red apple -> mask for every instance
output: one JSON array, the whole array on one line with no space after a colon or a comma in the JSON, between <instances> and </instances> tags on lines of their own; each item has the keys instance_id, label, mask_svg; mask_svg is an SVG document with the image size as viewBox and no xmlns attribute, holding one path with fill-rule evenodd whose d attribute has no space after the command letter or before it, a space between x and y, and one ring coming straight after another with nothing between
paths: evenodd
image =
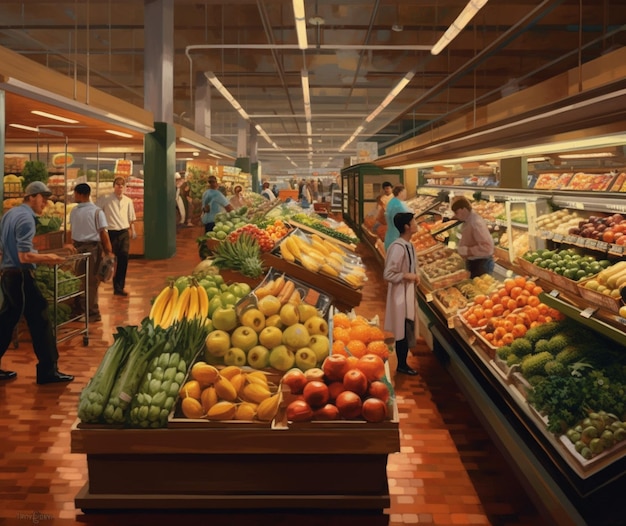
<instances>
[{"instance_id":1,"label":"red apple","mask_svg":"<svg viewBox=\"0 0 626 526\"><path fill-rule=\"evenodd\" d=\"M363 402L361 412L363 417L369 422L375 423L382 422L386 418L387 412L387 407L385 403L381 400L377 398L369 398Z\"/></svg>"},{"instance_id":2,"label":"red apple","mask_svg":"<svg viewBox=\"0 0 626 526\"><path fill-rule=\"evenodd\" d=\"M347 357L343 355L333 354L327 357L326 357L322 365L322 368L326 377L329 382L336 381L342 381L345 374L349 368Z\"/></svg>"},{"instance_id":3,"label":"red apple","mask_svg":"<svg viewBox=\"0 0 626 526\"><path fill-rule=\"evenodd\" d=\"M311 381L306 384L303 391L304 400L313 408L318 408L323 406L329 401L329 393L327 385L325 383L318 381Z\"/></svg>"},{"instance_id":4,"label":"red apple","mask_svg":"<svg viewBox=\"0 0 626 526\"><path fill-rule=\"evenodd\" d=\"M344 418L349 419L355 419L361 415L362 402L360 397L355 393L351 391L344 391L338 395L335 405L336 405L340 415Z\"/></svg>"},{"instance_id":5,"label":"red apple","mask_svg":"<svg viewBox=\"0 0 626 526\"><path fill-rule=\"evenodd\" d=\"M390 393L387 385L380 381L375 381L370 384L370 386L368 390L368 394L372 397L377 398L381 400L386 403L389 399Z\"/></svg>"},{"instance_id":6,"label":"red apple","mask_svg":"<svg viewBox=\"0 0 626 526\"><path fill-rule=\"evenodd\" d=\"M358 369L352 369L345 373L343 380L343 385L346 390L351 391L355 393L360 396L362 396L366 394L368 387L368 380L364 373Z\"/></svg>"},{"instance_id":7,"label":"red apple","mask_svg":"<svg viewBox=\"0 0 626 526\"><path fill-rule=\"evenodd\" d=\"M327 404L322 407L314 411L313 416L313 420L335 420L339 418L339 410L335 405L331 404Z\"/></svg>"},{"instance_id":8,"label":"red apple","mask_svg":"<svg viewBox=\"0 0 626 526\"><path fill-rule=\"evenodd\" d=\"M304 388L308 381L303 371L299 369L292 369L287 371L282 378L281 383L289 387L292 394L296 395L302 393Z\"/></svg>"},{"instance_id":9,"label":"red apple","mask_svg":"<svg viewBox=\"0 0 626 526\"><path fill-rule=\"evenodd\" d=\"M345 389L343 385L343 382L337 381L336 382L332 382L328 385L329 395L329 400L334 401L340 393L344 391Z\"/></svg>"},{"instance_id":10,"label":"red apple","mask_svg":"<svg viewBox=\"0 0 626 526\"><path fill-rule=\"evenodd\" d=\"M311 421L313 414L313 412L310 406L304 401L300 400L292 401L286 408L286 413L287 419L293 422L300 422Z\"/></svg>"},{"instance_id":11,"label":"red apple","mask_svg":"<svg viewBox=\"0 0 626 526\"><path fill-rule=\"evenodd\" d=\"M356 364L356 368L362 371L366 376L369 381L374 381L379 379L384 376L385 372L383 359L377 355L369 353L361 357Z\"/></svg>"}]
</instances>

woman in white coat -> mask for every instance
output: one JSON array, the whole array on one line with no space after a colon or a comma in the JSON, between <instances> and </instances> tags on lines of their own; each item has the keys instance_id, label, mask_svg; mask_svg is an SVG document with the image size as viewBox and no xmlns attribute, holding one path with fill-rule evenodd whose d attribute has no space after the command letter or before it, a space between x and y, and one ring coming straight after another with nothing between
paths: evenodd
<instances>
[{"instance_id":1,"label":"woman in white coat","mask_svg":"<svg viewBox=\"0 0 626 526\"><path fill-rule=\"evenodd\" d=\"M417 225L412 212L400 212L393 217L394 224L400 233L400 237L391 243L387 251L385 267L383 276L388 285L384 328L394 334L397 359L397 372L413 376L419 373L408 366L407 359L409 348L415 346L418 328L416 287L419 283L419 277L417 273L417 260L415 250L410 240L412 235L417 231Z\"/></svg>"}]
</instances>

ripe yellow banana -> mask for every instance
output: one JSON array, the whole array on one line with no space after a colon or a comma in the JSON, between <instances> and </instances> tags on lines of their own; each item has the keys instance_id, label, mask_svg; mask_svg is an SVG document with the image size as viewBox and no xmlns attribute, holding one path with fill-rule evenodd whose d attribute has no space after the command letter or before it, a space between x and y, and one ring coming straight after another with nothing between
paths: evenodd
<instances>
[{"instance_id":1,"label":"ripe yellow banana","mask_svg":"<svg viewBox=\"0 0 626 526\"><path fill-rule=\"evenodd\" d=\"M192 284L189 288L190 291L189 296L189 300L186 311L183 315L183 318L190 320L198 316L199 310L198 287Z\"/></svg>"},{"instance_id":2,"label":"ripe yellow banana","mask_svg":"<svg viewBox=\"0 0 626 526\"><path fill-rule=\"evenodd\" d=\"M206 290L203 286L199 285L198 286L199 313L199 314L202 319L207 319L209 311L209 300L208 295Z\"/></svg>"},{"instance_id":3,"label":"ripe yellow banana","mask_svg":"<svg viewBox=\"0 0 626 526\"><path fill-rule=\"evenodd\" d=\"M312 242L312 246L319 252L325 256L327 256L330 254L330 250L325 246L323 242L321 242L321 238L319 241L313 238Z\"/></svg>"},{"instance_id":4,"label":"ripe yellow banana","mask_svg":"<svg viewBox=\"0 0 626 526\"><path fill-rule=\"evenodd\" d=\"M301 258L301 262L304 268L311 272L317 272L322 264L306 254L302 254Z\"/></svg>"},{"instance_id":5,"label":"ripe yellow banana","mask_svg":"<svg viewBox=\"0 0 626 526\"><path fill-rule=\"evenodd\" d=\"M174 310L178 302L179 296L179 290L176 286L172 286L172 291L159 322L159 325L163 328L168 328L172 324L173 320L173 316Z\"/></svg>"},{"instance_id":6,"label":"ripe yellow banana","mask_svg":"<svg viewBox=\"0 0 626 526\"><path fill-rule=\"evenodd\" d=\"M168 285L158 294L152 306L150 311L149 318L153 321L155 326L159 326L164 312L167 305L172 292L173 285Z\"/></svg>"},{"instance_id":7,"label":"ripe yellow banana","mask_svg":"<svg viewBox=\"0 0 626 526\"><path fill-rule=\"evenodd\" d=\"M284 242L280 244L280 251L282 258L286 261L290 262L294 262L296 258L294 254L289 250L285 242Z\"/></svg>"},{"instance_id":8,"label":"ripe yellow banana","mask_svg":"<svg viewBox=\"0 0 626 526\"><path fill-rule=\"evenodd\" d=\"M299 259L301 255L300 247L299 246L295 240L293 235L291 235L286 238L284 242L289 251L293 254L296 259Z\"/></svg>"},{"instance_id":9,"label":"ripe yellow banana","mask_svg":"<svg viewBox=\"0 0 626 526\"><path fill-rule=\"evenodd\" d=\"M180 295L174 307L174 310L172 314L172 322L177 322L181 321L186 314L188 308L191 295L191 287L187 286Z\"/></svg>"},{"instance_id":10,"label":"ripe yellow banana","mask_svg":"<svg viewBox=\"0 0 626 526\"><path fill-rule=\"evenodd\" d=\"M334 277L338 277L340 273L330 265L325 263L320 267L320 272L329 276Z\"/></svg>"}]
</instances>

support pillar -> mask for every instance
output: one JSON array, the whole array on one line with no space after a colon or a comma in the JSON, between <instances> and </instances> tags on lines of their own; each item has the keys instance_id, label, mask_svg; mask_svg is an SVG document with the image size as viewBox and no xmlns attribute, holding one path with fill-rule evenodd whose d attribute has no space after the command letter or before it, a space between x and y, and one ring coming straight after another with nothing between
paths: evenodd
<instances>
[{"instance_id":1,"label":"support pillar","mask_svg":"<svg viewBox=\"0 0 626 526\"><path fill-rule=\"evenodd\" d=\"M199 73L196 78L196 84L194 96L194 131L203 136L209 138L211 137L211 87L204 73Z\"/></svg>"}]
</instances>

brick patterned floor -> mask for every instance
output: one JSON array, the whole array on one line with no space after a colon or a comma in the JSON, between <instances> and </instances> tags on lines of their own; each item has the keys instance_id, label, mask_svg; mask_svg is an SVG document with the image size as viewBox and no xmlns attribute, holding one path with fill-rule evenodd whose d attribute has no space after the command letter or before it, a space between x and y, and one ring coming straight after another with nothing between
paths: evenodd
<instances>
[{"instance_id":1,"label":"brick patterned floor","mask_svg":"<svg viewBox=\"0 0 626 526\"><path fill-rule=\"evenodd\" d=\"M0 383L0 429L0 524L115 524L119 526L170 524L186 519L217 524L305 524L367 524L488 525L501 526L516 525L541 526L545 524L471 410L451 378L427 347L420 347L409 363L421 372L417 377L395 377L400 418L401 452L390 456L387 466L392 505L384 517L338 514L328 515L261 513L158 514L148 513L84 514L74 506L74 497L87 480L86 460L83 456L70 453L70 428L75 421L78 395L96 370L117 326L137 323L149 312L150 300L163 287L166 277L189 273L198 260L195 238L202 233L197 227L179 230L176 256L164 261L131 260L127 283L128 297L113 296L110 284L105 284L100 291L102 321L90 326L88 346L83 346L82 336L60 344L60 370L76 375L76 381L66 385L39 386L35 385L35 360L27 331L20 331L18 348L8 350L2 362L3 368L17 370L17 380ZM371 254L359 248L368 268L368 281L358 313L370 317L378 314L383 320L385 290L380 268Z\"/></svg>"}]
</instances>

